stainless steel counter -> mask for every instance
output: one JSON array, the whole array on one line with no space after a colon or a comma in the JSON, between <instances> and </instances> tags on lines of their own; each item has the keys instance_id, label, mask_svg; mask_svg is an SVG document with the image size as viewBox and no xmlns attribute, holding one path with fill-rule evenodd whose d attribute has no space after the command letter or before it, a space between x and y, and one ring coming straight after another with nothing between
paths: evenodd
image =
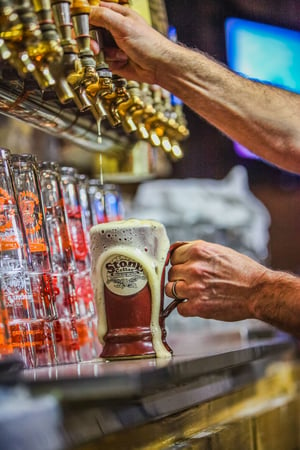
<instances>
[{"instance_id":1,"label":"stainless steel counter","mask_svg":"<svg viewBox=\"0 0 300 450\"><path fill-rule=\"evenodd\" d=\"M287 335L269 329L260 328L257 333L254 329L246 336L238 331L229 331L217 333L185 333L169 336L168 341L175 353L171 359L145 359L114 361L95 360L91 362L25 371L20 375L20 382L28 388L33 395L52 394L59 400L64 416L64 434L65 448L72 448L73 444L80 445L106 435L163 418L224 395L257 380L264 375L266 369L272 361L294 358L295 346L293 340Z\"/></svg>"}]
</instances>

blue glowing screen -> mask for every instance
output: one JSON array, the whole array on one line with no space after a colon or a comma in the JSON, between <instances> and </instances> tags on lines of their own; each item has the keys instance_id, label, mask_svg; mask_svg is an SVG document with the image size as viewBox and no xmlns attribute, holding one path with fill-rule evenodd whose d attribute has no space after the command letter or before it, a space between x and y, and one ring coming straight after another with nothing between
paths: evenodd
<instances>
[{"instance_id":1,"label":"blue glowing screen","mask_svg":"<svg viewBox=\"0 0 300 450\"><path fill-rule=\"evenodd\" d=\"M225 36L228 67L246 77L251 78L293 91L300 93L300 32L266 24L235 18L228 18L225 22ZM243 157L256 158L249 150L237 143L233 143L237 154Z\"/></svg>"}]
</instances>

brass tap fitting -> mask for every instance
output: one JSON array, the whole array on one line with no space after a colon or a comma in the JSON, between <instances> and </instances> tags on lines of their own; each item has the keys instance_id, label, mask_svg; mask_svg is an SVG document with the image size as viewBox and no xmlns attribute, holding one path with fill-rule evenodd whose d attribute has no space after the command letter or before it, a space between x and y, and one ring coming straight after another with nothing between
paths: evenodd
<instances>
[{"instance_id":1,"label":"brass tap fitting","mask_svg":"<svg viewBox=\"0 0 300 450\"><path fill-rule=\"evenodd\" d=\"M76 105L81 112L91 109L92 104L88 96L83 82L84 76L84 72L82 69L81 64L78 59L75 63L75 70L68 75L67 79L71 86L73 90L74 94L74 101Z\"/></svg>"},{"instance_id":2,"label":"brass tap fitting","mask_svg":"<svg viewBox=\"0 0 300 450\"><path fill-rule=\"evenodd\" d=\"M158 86L152 86L153 98L153 102L157 113L152 117L147 120L147 127L150 128L155 129L156 133L160 139L160 147L165 151L172 154L174 158L178 159L182 157L183 153L181 148L178 143L187 137L189 133L187 128L183 122L179 123L177 115L171 103L170 93Z\"/></svg>"},{"instance_id":3,"label":"brass tap fitting","mask_svg":"<svg viewBox=\"0 0 300 450\"><path fill-rule=\"evenodd\" d=\"M189 132L186 126L185 118L182 111L182 104L178 98L178 103L173 105L171 100L171 96L170 92L164 89L160 89L161 94L162 108L165 114L168 119L166 130L166 134L171 140L174 139L177 141L181 141L185 139L189 136Z\"/></svg>"},{"instance_id":4,"label":"brass tap fitting","mask_svg":"<svg viewBox=\"0 0 300 450\"><path fill-rule=\"evenodd\" d=\"M179 136L179 141L188 138L190 133L187 127L186 119L183 112L182 108L182 104L178 104L173 107L174 113L176 116L177 120L179 124L178 130Z\"/></svg>"},{"instance_id":5,"label":"brass tap fitting","mask_svg":"<svg viewBox=\"0 0 300 450\"><path fill-rule=\"evenodd\" d=\"M52 17L52 13L50 0L32 0L35 12L37 16L41 31L42 37L41 41L36 45L28 48L29 54L37 66L47 65L55 81L55 90L60 101L63 104L67 103L75 97L65 77L62 61L63 61L63 49L59 41L59 37L54 23Z\"/></svg>"},{"instance_id":6,"label":"brass tap fitting","mask_svg":"<svg viewBox=\"0 0 300 450\"><path fill-rule=\"evenodd\" d=\"M70 10L71 0L51 0L51 7L54 20L55 26L60 39L60 43L62 47L63 51L63 61L64 71L67 75L75 70L75 62L78 58L78 51L76 42L72 36L72 29L73 27L71 19L71 15Z\"/></svg>"},{"instance_id":7,"label":"brass tap fitting","mask_svg":"<svg viewBox=\"0 0 300 450\"><path fill-rule=\"evenodd\" d=\"M113 94L114 88L112 80L112 75L106 62L104 58L104 48L103 41L102 30L98 28L90 27L90 36L98 45L99 50L97 55L94 55L95 60L96 64L96 70L98 77L97 83L90 84L87 88L88 94L93 100L92 100L95 105L95 108L92 108L92 113L96 119L98 131L98 143L101 139L101 123L102 119L107 118L109 112L107 111L103 102L103 97L111 96ZM91 5L97 3L93 0L89 0Z\"/></svg>"},{"instance_id":8,"label":"brass tap fitting","mask_svg":"<svg viewBox=\"0 0 300 450\"><path fill-rule=\"evenodd\" d=\"M93 102L91 108L91 112L93 116L95 119L97 127L97 142L100 144L102 141L101 125L103 118L107 117L107 115L102 103L100 99L96 98Z\"/></svg>"},{"instance_id":9,"label":"brass tap fitting","mask_svg":"<svg viewBox=\"0 0 300 450\"><path fill-rule=\"evenodd\" d=\"M143 111L144 107L144 104L141 98L141 95L138 82L133 81L128 81L126 88L128 96L127 100L120 96L117 97L116 101L115 106L122 121L123 129L124 127L125 132L130 133L137 131L137 127L133 118L133 114L138 111Z\"/></svg>"},{"instance_id":10,"label":"brass tap fitting","mask_svg":"<svg viewBox=\"0 0 300 450\"><path fill-rule=\"evenodd\" d=\"M132 113L132 118L137 128L137 136L142 139L146 140L149 139L149 133L145 125L145 122L146 118L151 116L155 114L155 110L152 105L148 104L147 104L141 109L135 109Z\"/></svg>"},{"instance_id":11,"label":"brass tap fitting","mask_svg":"<svg viewBox=\"0 0 300 450\"><path fill-rule=\"evenodd\" d=\"M42 90L55 85L55 81L51 74L48 66L42 63L39 57L39 49L35 52L31 50L34 50L38 47L42 37L41 31L38 23L36 14L33 10L30 2L26 0L18 0L12 14L13 15L18 18L16 26L15 25L11 31L13 36L15 30L20 30L21 35L17 36L15 35L12 43L19 54L20 58L24 64L25 68L24 72L31 72Z\"/></svg>"},{"instance_id":12,"label":"brass tap fitting","mask_svg":"<svg viewBox=\"0 0 300 450\"><path fill-rule=\"evenodd\" d=\"M73 0L71 7L71 15L74 29L75 37L77 43L79 54L79 59L80 63L76 61L76 72L69 75L68 79L77 94L77 99L82 103L81 110L91 108L92 103L86 90L97 86L98 80L98 76L95 69L96 63L90 46L89 21L90 6L87 0Z\"/></svg>"},{"instance_id":13,"label":"brass tap fitting","mask_svg":"<svg viewBox=\"0 0 300 450\"><path fill-rule=\"evenodd\" d=\"M95 69L96 64L93 55L93 53L90 47L89 20L90 6L87 0L73 0L71 7L71 15L73 23L75 38L78 46L79 54L83 68L86 72L85 76L92 82L96 81L97 77Z\"/></svg>"},{"instance_id":14,"label":"brass tap fitting","mask_svg":"<svg viewBox=\"0 0 300 450\"><path fill-rule=\"evenodd\" d=\"M169 113L168 114L168 118L166 124L165 133L171 140L174 139L179 142L185 139L189 136L189 131L182 119L181 123L178 118L173 109L173 112Z\"/></svg>"},{"instance_id":15,"label":"brass tap fitting","mask_svg":"<svg viewBox=\"0 0 300 450\"><path fill-rule=\"evenodd\" d=\"M63 50L62 65L63 72L66 74L66 79L72 90L73 95L73 99L78 109L82 112L87 110L92 107L91 101L89 99L84 86L82 82L84 75L82 64L78 56L78 50L76 41L72 38L72 32L73 26L71 18L71 12L70 8L71 4L71 0L51 0L52 11L56 28L60 38L60 42Z\"/></svg>"},{"instance_id":16,"label":"brass tap fitting","mask_svg":"<svg viewBox=\"0 0 300 450\"><path fill-rule=\"evenodd\" d=\"M189 132L186 126L185 119L182 109L182 102L178 99L172 104L171 96L170 92L166 90L161 88L160 90L161 96L162 108L167 119L164 137L162 139L161 146L164 150L168 152L173 160L181 159L184 155L183 151L179 143L181 141L188 137Z\"/></svg>"},{"instance_id":17,"label":"brass tap fitting","mask_svg":"<svg viewBox=\"0 0 300 450\"><path fill-rule=\"evenodd\" d=\"M127 102L129 99L129 95L126 89L127 81L123 78L113 75L113 85L114 87L113 91L107 90L109 91L101 91L99 94L103 104L104 109L107 113L107 117L112 127L116 127L122 123L122 121L119 110L120 106L123 102Z\"/></svg>"},{"instance_id":18,"label":"brass tap fitting","mask_svg":"<svg viewBox=\"0 0 300 450\"><path fill-rule=\"evenodd\" d=\"M147 129L145 122L148 118L153 117L156 112L155 108L153 106L153 99L149 87L148 83L141 83L137 94L142 100L143 104L143 108L136 108L131 112L133 120L137 128L136 134L140 138L145 140L149 140L153 146L159 146L159 139L154 130L151 130L151 134Z\"/></svg>"},{"instance_id":19,"label":"brass tap fitting","mask_svg":"<svg viewBox=\"0 0 300 450\"><path fill-rule=\"evenodd\" d=\"M93 40L98 44L99 50L98 54L94 56L96 64L96 70L98 77L98 85L93 84L88 87L89 94L93 97L105 95L109 93L113 93L114 88L112 80L112 74L109 69L108 65L105 61L104 54L104 49L103 38L101 29L91 27L90 31L90 35Z\"/></svg>"},{"instance_id":20,"label":"brass tap fitting","mask_svg":"<svg viewBox=\"0 0 300 450\"><path fill-rule=\"evenodd\" d=\"M48 67L38 67L29 55L28 50L28 46L37 44L41 38L41 31L39 27L35 13L32 10L31 4L26 0L15 1L15 7L7 0L1 0L0 5L0 39L2 39L1 49L1 56L9 62L17 71L20 77L24 78L26 74L30 74L34 77L41 89L44 89L55 84L55 81L50 72ZM9 55L6 49L8 49Z\"/></svg>"},{"instance_id":21,"label":"brass tap fitting","mask_svg":"<svg viewBox=\"0 0 300 450\"><path fill-rule=\"evenodd\" d=\"M174 160L178 160L183 158L184 154L182 149L178 142L177 141L173 141L172 144L171 155Z\"/></svg>"},{"instance_id":22,"label":"brass tap fitting","mask_svg":"<svg viewBox=\"0 0 300 450\"><path fill-rule=\"evenodd\" d=\"M162 112L158 111L155 110L155 113L145 119L145 126L149 134L149 138L151 145L158 147L161 145L161 140L165 133L166 125L168 119L165 116Z\"/></svg>"},{"instance_id":23,"label":"brass tap fitting","mask_svg":"<svg viewBox=\"0 0 300 450\"><path fill-rule=\"evenodd\" d=\"M153 109L152 114L148 114L145 118L145 126L148 132L149 136L149 141L152 146L158 147L162 146L162 139L165 134L166 125L168 120L164 113L162 111L161 95L160 86L146 85L146 87L144 86L147 98L147 102L151 105ZM166 152L168 150L165 148ZM166 142L166 139L163 140Z\"/></svg>"},{"instance_id":24,"label":"brass tap fitting","mask_svg":"<svg viewBox=\"0 0 300 450\"><path fill-rule=\"evenodd\" d=\"M109 71L108 66L105 62L104 57L102 35L100 29L90 28L90 34L91 38L96 41L99 47L99 51L97 55L94 56L96 64L97 82L87 85L87 92L93 104L92 113L96 120L98 131L98 143L101 139L101 128L100 124L103 119L107 118L108 114L102 99L103 96L111 95L113 92L112 73Z\"/></svg>"}]
</instances>

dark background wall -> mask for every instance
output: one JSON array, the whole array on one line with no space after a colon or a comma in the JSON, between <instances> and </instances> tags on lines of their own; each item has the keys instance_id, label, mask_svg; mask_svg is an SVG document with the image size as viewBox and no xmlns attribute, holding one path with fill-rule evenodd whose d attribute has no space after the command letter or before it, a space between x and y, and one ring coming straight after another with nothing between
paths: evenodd
<instances>
[{"instance_id":1,"label":"dark background wall","mask_svg":"<svg viewBox=\"0 0 300 450\"><path fill-rule=\"evenodd\" d=\"M300 176L282 171L263 162L258 161L239 159L235 154L231 140L225 136L194 113L185 107L185 113L188 120L191 136L184 144L185 152L185 158L173 165L173 176L178 178L193 177L222 179L234 165L239 164L246 166L249 176L250 187L253 192L266 206L271 214L272 222L270 230L270 259L272 267L300 273ZM221 62L226 63L226 55L224 29L224 22L226 18L232 16L261 22L284 27L300 31L300 0L165 0L169 22L177 28L178 40L187 45L206 52Z\"/></svg>"}]
</instances>

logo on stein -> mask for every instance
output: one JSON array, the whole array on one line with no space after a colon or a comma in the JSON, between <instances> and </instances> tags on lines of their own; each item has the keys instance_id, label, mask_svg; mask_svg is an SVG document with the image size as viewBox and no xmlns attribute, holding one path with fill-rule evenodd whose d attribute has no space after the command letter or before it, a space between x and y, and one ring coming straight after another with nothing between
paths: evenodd
<instances>
[{"instance_id":1,"label":"logo on stein","mask_svg":"<svg viewBox=\"0 0 300 450\"><path fill-rule=\"evenodd\" d=\"M144 273L143 267L140 263L122 255L118 255L107 260L103 266L103 277L104 283L109 290L115 294L124 296L138 293L147 285L147 278Z\"/></svg>"}]
</instances>

